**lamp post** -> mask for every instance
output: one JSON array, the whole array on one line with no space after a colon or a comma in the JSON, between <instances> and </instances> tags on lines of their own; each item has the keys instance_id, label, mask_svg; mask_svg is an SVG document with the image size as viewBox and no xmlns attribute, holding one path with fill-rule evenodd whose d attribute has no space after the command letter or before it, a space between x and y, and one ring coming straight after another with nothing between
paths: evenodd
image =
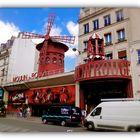
<instances>
[{"instance_id":1,"label":"lamp post","mask_svg":"<svg viewBox=\"0 0 140 140\"><path fill-rule=\"evenodd\" d=\"M76 48L71 49L75 52L77 51L80 55L81 53L81 51L80 51Z\"/></svg>"},{"instance_id":2,"label":"lamp post","mask_svg":"<svg viewBox=\"0 0 140 140\"><path fill-rule=\"evenodd\" d=\"M77 60L76 64L77 62L76 66L77 65L81 64L82 60L79 58L82 57L82 52L77 49L78 48L76 48L71 49L75 52L78 52L78 54L74 54L78 57Z\"/></svg>"}]
</instances>

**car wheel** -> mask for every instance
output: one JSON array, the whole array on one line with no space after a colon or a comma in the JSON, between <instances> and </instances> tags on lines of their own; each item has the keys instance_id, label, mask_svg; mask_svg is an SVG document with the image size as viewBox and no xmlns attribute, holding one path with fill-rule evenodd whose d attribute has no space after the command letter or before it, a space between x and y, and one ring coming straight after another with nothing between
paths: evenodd
<instances>
[{"instance_id":1,"label":"car wheel","mask_svg":"<svg viewBox=\"0 0 140 140\"><path fill-rule=\"evenodd\" d=\"M65 121L61 121L61 126L65 126L66 124L66 122Z\"/></svg>"},{"instance_id":2,"label":"car wheel","mask_svg":"<svg viewBox=\"0 0 140 140\"><path fill-rule=\"evenodd\" d=\"M128 130L130 132L136 132L136 128L134 127L129 127Z\"/></svg>"},{"instance_id":3,"label":"car wheel","mask_svg":"<svg viewBox=\"0 0 140 140\"><path fill-rule=\"evenodd\" d=\"M45 117L43 120L43 124L47 124L47 119Z\"/></svg>"},{"instance_id":4,"label":"car wheel","mask_svg":"<svg viewBox=\"0 0 140 140\"><path fill-rule=\"evenodd\" d=\"M89 130L94 130L94 125L92 123L88 123L87 128Z\"/></svg>"}]
</instances>

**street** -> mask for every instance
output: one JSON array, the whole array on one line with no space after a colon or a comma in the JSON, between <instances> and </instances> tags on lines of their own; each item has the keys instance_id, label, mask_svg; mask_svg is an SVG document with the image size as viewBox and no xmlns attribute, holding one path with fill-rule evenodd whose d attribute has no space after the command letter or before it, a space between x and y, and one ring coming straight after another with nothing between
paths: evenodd
<instances>
[{"instance_id":1,"label":"street","mask_svg":"<svg viewBox=\"0 0 140 140\"><path fill-rule=\"evenodd\" d=\"M86 130L86 128L79 126L65 126L65 127L55 124L50 124L52 123L47 124L43 124L41 121L41 118L37 118L37 119L32 118L32 117L28 119L26 118L9 117L5 117L7 118L0 118L0 132L24 132L22 133L27 132L90 132Z\"/></svg>"}]
</instances>

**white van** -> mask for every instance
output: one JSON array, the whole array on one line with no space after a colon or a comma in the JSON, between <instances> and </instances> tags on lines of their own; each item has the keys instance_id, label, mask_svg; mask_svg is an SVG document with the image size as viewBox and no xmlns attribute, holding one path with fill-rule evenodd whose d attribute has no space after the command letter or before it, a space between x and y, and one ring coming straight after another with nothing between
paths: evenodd
<instances>
[{"instance_id":1,"label":"white van","mask_svg":"<svg viewBox=\"0 0 140 140\"><path fill-rule=\"evenodd\" d=\"M140 100L130 99L117 99L111 100L105 100L102 102L95 108L89 113L85 119L84 124L85 127L90 130L99 129L113 130L124 131L139 131L140 129Z\"/></svg>"}]
</instances>

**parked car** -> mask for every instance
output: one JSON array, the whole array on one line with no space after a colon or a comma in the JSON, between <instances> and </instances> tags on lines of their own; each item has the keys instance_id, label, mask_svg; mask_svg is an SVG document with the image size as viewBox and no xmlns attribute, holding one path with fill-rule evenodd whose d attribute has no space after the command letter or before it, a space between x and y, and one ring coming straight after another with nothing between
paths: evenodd
<instances>
[{"instance_id":1,"label":"parked car","mask_svg":"<svg viewBox=\"0 0 140 140\"><path fill-rule=\"evenodd\" d=\"M45 124L49 122L57 122L61 124L61 126L65 126L67 124L77 124L77 125L81 123L81 109L77 107L71 106L52 106L44 113L46 114L42 115L42 122Z\"/></svg>"},{"instance_id":2,"label":"parked car","mask_svg":"<svg viewBox=\"0 0 140 140\"><path fill-rule=\"evenodd\" d=\"M5 102L2 100L0 100L0 116L6 117L6 113Z\"/></svg>"},{"instance_id":3,"label":"parked car","mask_svg":"<svg viewBox=\"0 0 140 140\"><path fill-rule=\"evenodd\" d=\"M139 100L127 99L122 100L120 99L121 100L116 100L104 102L102 102L90 112L87 116L84 121L84 126L88 128L87 129L91 130L98 129L110 130L127 131L139 131L140 129L140 102Z\"/></svg>"}]
</instances>

